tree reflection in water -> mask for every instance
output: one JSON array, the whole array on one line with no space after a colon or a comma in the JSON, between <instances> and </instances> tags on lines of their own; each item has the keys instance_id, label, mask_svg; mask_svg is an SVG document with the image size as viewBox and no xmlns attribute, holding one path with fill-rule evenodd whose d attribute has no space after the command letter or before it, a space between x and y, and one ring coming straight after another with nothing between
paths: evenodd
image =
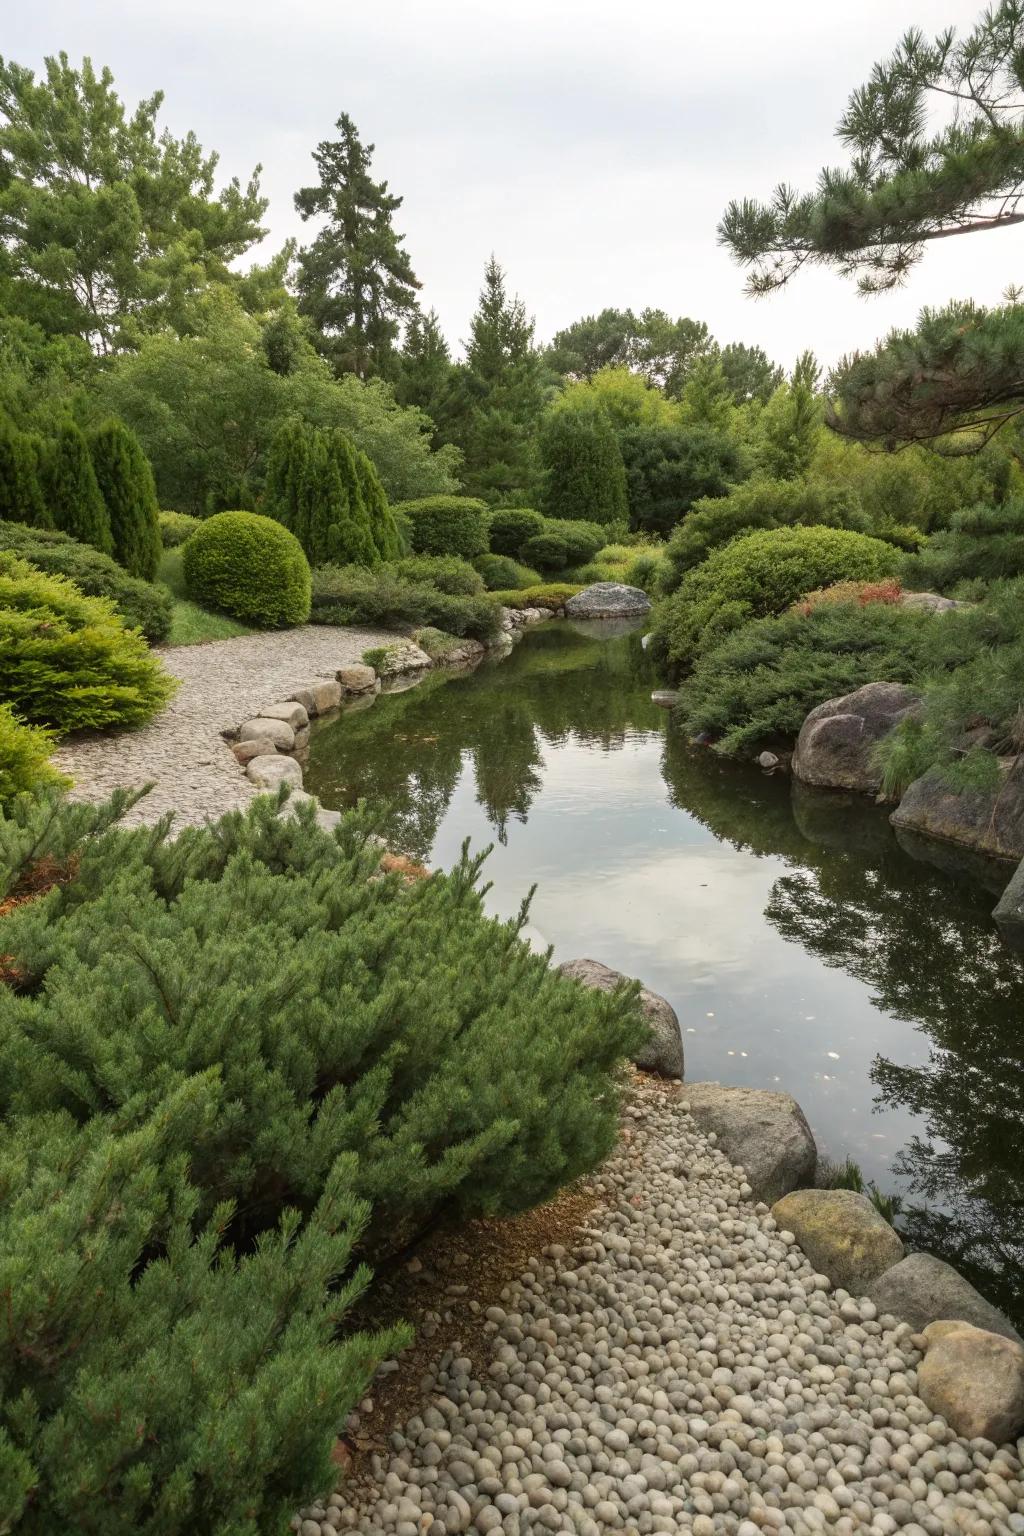
<instances>
[{"instance_id":1,"label":"tree reflection in water","mask_svg":"<svg viewBox=\"0 0 1024 1536\"><path fill-rule=\"evenodd\" d=\"M881 1106L902 1106L916 1116L923 1128L898 1155L892 1170L907 1177L914 1195L902 1221L909 1241L949 1260L1019 1322L1024 1322L1021 1276L1024 1271L1024 963L1002 945L990 917L994 896L974 879L957 877L912 857L898 844L884 813L861 798L816 793L729 763L681 741L649 699L654 680L636 636L600 641L559 624L527 638L509 659L458 679L434 673L415 689L318 729L313 741L308 786L332 806L364 799L387 806L386 832L393 844L429 861L440 823L466 770L497 838L504 842L514 821L525 822L545 780L545 751L574 737L614 752L632 735L663 736L663 773L669 801L739 850L782 858L789 867L774 883L764 916L782 937L866 984L878 1009L925 1031L931 1044L927 1064L910 1068L879 1055L871 1071Z\"/></svg>"}]
</instances>

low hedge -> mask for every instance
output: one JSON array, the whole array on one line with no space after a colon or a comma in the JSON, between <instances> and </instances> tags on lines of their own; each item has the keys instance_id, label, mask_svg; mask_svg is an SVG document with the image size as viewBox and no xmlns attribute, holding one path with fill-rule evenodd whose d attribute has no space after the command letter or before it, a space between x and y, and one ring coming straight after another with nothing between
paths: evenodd
<instances>
[{"instance_id":1,"label":"low hedge","mask_svg":"<svg viewBox=\"0 0 1024 1536\"><path fill-rule=\"evenodd\" d=\"M226 511L205 519L183 546L183 571L189 595L205 606L218 609L243 622L266 628L294 626L306 622L310 616L311 581L309 564L297 538L274 519L245 511Z\"/></svg>"},{"instance_id":2,"label":"low hedge","mask_svg":"<svg viewBox=\"0 0 1024 1536\"><path fill-rule=\"evenodd\" d=\"M334 567L326 566L313 572L311 622L320 624L361 625L407 630L428 625L450 634L474 638L485 642L497 636L501 626L498 605L491 595L460 596L439 592L435 587L402 579L391 566L373 570L358 566Z\"/></svg>"},{"instance_id":3,"label":"low hedge","mask_svg":"<svg viewBox=\"0 0 1024 1536\"><path fill-rule=\"evenodd\" d=\"M522 589L498 591L492 594L493 598L504 607L515 608L544 608L555 611L563 607L567 600L582 590L581 585L568 583L548 583Z\"/></svg>"},{"instance_id":4,"label":"low hedge","mask_svg":"<svg viewBox=\"0 0 1024 1536\"><path fill-rule=\"evenodd\" d=\"M474 564L488 590L516 589L540 584L541 578L537 571L507 556L496 554L485 554L476 558Z\"/></svg>"},{"instance_id":5,"label":"low hedge","mask_svg":"<svg viewBox=\"0 0 1024 1536\"><path fill-rule=\"evenodd\" d=\"M85 596L69 579L43 573L8 552L0 551L0 695L24 720L63 732L140 725L152 718L165 704L177 686L152 655L138 631L126 629L109 600Z\"/></svg>"},{"instance_id":6,"label":"low hedge","mask_svg":"<svg viewBox=\"0 0 1024 1536\"><path fill-rule=\"evenodd\" d=\"M395 510L409 527L413 552L418 554L455 555L470 560L488 550L488 524L486 503L475 498L437 495L398 504Z\"/></svg>"},{"instance_id":7,"label":"low hedge","mask_svg":"<svg viewBox=\"0 0 1024 1536\"><path fill-rule=\"evenodd\" d=\"M491 510L488 516L488 529L491 552L518 559L523 545L527 540L543 531L544 519L541 514L531 509L521 508L497 508Z\"/></svg>"},{"instance_id":8,"label":"low hedge","mask_svg":"<svg viewBox=\"0 0 1024 1536\"><path fill-rule=\"evenodd\" d=\"M457 556L447 555L415 555L401 558L393 563L392 568L400 579L414 583L433 587L438 591L457 596L479 596L485 589L484 579L475 566Z\"/></svg>"},{"instance_id":9,"label":"low hedge","mask_svg":"<svg viewBox=\"0 0 1024 1536\"><path fill-rule=\"evenodd\" d=\"M0 813L9 810L18 796L31 793L43 787L66 785L69 781L54 768L50 761L54 742L52 733L41 727L29 725L18 719L9 704L0 703Z\"/></svg>"},{"instance_id":10,"label":"low hedge","mask_svg":"<svg viewBox=\"0 0 1024 1536\"><path fill-rule=\"evenodd\" d=\"M152 645L165 641L170 633L172 606L168 594L159 586L130 575L113 559L63 533L0 521L0 550L10 551L44 572L68 577L86 595L110 599L127 627L138 627Z\"/></svg>"}]
</instances>

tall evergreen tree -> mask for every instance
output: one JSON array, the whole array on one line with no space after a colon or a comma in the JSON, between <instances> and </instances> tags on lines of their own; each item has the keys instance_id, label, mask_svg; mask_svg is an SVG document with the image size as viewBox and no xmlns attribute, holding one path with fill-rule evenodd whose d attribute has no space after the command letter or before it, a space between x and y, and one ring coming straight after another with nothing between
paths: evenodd
<instances>
[{"instance_id":1,"label":"tall evergreen tree","mask_svg":"<svg viewBox=\"0 0 1024 1536\"><path fill-rule=\"evenodd\" d=\"M762 348L741 343L729 343L720 350L719 360L727 383L737 404L757 401L764 404L785 379L784 369L772 363Z\"/></svg>"},{"instance_id":2,"label":"tall evergreen tree","mask_svg":"<svg viewBox=\"0 0 1024 1536\"><path fill-rule=\"evenodd\" d=\"M109 555L114 554L110 517L96 477L85 436L74 421L68 420L62 424L52 448L48 451L45 493L56 527L82 542L90 545Z\"/></svg>"},{"instance_id":3,"label":"tall evergreen tree","mask_svg":"<svg viewBox=\"0 0 1024 1536\"><path fill-rule=\"evenodd\" d=\"M389 561L399 558L402 551L398 529L383 486L372 460L360 450L354 449L354 458L360 493L368 515L371 536L376 553L380 560Z\"/></svg>"},{"instance_id":4,"label":"tall evergreen tree","mask_svg":"<svg viewBox=\"0 0 1024 1536\"><path fill-rule=\"evenodd\" d=\"M625 469L617 437L605 413L599 409L580 410L562 408L550 413L541 432L541 453L544 469L542 507L545 514L553 518L583 520L604 524L626 522L629 514Z\"/></svg>"},{"instance_id":5,"label":"tall evergreen tree","mask_svg":"<svg viewBox=\"0 0 1024 1536\"><path fill-rule=\"evenodd\" d=\"M324 532L325 558L335 564L355 564L372 566L378 563L380 558L375 542L370 510L364 497L364 479L369 480L369 474L361 471L359 460L362 456L342 430L335 430L326 436L325 443L328 462L337 476L341 494L338 515Z\"/></svg>"},{"instance_id":6,"label":"tall evergreen tree","mask_svg":"<svg viewBox=\"0 0 1024 1536\"><path fill-rule=\"evenodd\" d=\"M734 397L721 364L716 357L707 357L695 362L689 373L682 392L680 418L685 425L706 426L721 432L728 432L733 424L736 412Z\"/></svg>"},{"instance_id":7,"label":"tall evergreen tree","mask_svg":"<svg viewBox=\"0 0 1024 1536\"><path fill-rule=\"evenodd\" d=\"M425 314L415 310L407 325L395 385L395 397L400 405L417 407L424 411L435 424L435 436L438 442L450 441L451 419L459 412L458 391L458 369L452 360L448 344L442 332L436 311L432 309Z\"/></svg>"},{"instance_id":8,"label":"tall evergreen tree","mask_svg":"<svg viewBox=\"0 0 1024 1536\"><path fill-rule=\"evenodd\" d=\"M529 489L536 476L534 441L542 403L539 355L534 345L534 321L528 317L522 299L507 294L504 272L492 255L485 269L484 285L465 346L466 360L462 375L467 409L456 439L465 456L464 481L468 492L485 496Z\"/></svg>"},{"instance_id":9,"label":"tall evergreen tree","mask_svg":"<svg viewBox=\"0 0 1024 1536\"><path fill-rule=\"evenodd\" d=\"M156 574L161 552L157 499L152 470L134 433L121 422L112 419L89 433L88 445L94 471L109 516L114 558L133 575L152 582Z\"/></svg>"},{"instance_id":10,"label":"tall evergreen tree","mask_svg":"<svg viewBox=\"0 0 1024 1536\"><path fill-rule=\"evenodd\" d=\"M266 474L261 511L279 521L295 535L308 553L308 520L305 501L306 472L310 449L311 429L298 419L289 419L282 423L273 437L268 454Z\"/></svg>"},{"instance_id":11,"label":"tall evergreen tree","mask_svg":"<svg viewBox=\"0 0 1024 1536\"><path fill-rule=\"evenodd\" d=\"M0 424L0 520L14 521L36 527L51 528L53 523L40 481L37 451L30 436L17 431L8 425Z\"/></svg>"},{"instance_id":12,"label":"tall evergreen tree","mask_svg":"<svg viewBox=\"0 0 1024 1536\"><path fill-rule=\"evenodd\" d=\"M760 467L771 478L779 480L796 479L805 474L811 464L822 426L822 402L816 391L820 369L812 352L806 350L797 361L790 380L775 391L759 418L761 440L758 453Z\"/></svg>"},{"instance_id":13,"label":"tall evergreen tree","mask_svg":"<svg viewBox=\"0 0 1024 1536\"><path fill-rule=\"evenodd\" d=\"M401 320L414 311L419 284L392 220L403 200L389 192L387 181L374 182L370 170L374 145L363 145L353 120L344 112L337 121L340 139L320 141L313 155L319 175L318 184L300 189L295 195L295 206L304 220L322 216L326 221L311 245L299 251L299 311L309 317L320 338L320 346L338 373L352 372L361 378L394 373L394 344Z\"/></svg>"}]
</instances>

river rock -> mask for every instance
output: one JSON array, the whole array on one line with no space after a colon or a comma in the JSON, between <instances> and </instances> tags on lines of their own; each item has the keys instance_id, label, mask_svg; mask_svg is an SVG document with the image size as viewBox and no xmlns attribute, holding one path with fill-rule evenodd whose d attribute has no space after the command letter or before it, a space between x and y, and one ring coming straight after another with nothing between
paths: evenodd
<instances>
[{"instance_id":1,"label":"river rock","mask_svg":"<svg viewBox=\"0 0 1024 1536\"><path fill-rule=\"evenodd\" d=\"M915 1332L921 1332L935 1320L960 1320L1020 1342L1019 1336L1006 1317L988 1302L951 1266L933 1255L923 1252L914 1252L881 1274L870 1286L867 1293L881 1313L889 1313L910 1324Z\"/></svg>"},{"instance_id":2,"label":"river rock","mask_svg":"<svg viewBox=\"0 0 1024 1536\"><path fill-rule=\"evenodd\" d=\"M649 613L651 606L650 598L642 589L615 582L599 582L586 588L566 601L564 609L568 618L590 618L624 617Z\"/></svg>"},{"instance_id":3,"label":"river rock","mask_svg":"<svg viewBox=\"0 0 1024 1536\"><path fill-rule=\"evenodd\" d=\"M285 783L301 789L303 778L301 766L292 758L279 754L271 756L259 756L250 761L246 770L248 778L255 784L263 788L276 789L280 783Z\"/></svg>"},{"instance_id":4,"label":"river rock","mask_svg":"<svg viewBox=\"0 0 1024 1536\"><path fill-rule=\"evenodd\" d=\"M1015 871L993 911L993 917L1004 940L1015 949L1024 949L1024 858Z\"/></svg>"},{"instance_id":5,"label":"river rock","mask_svg":"<svg viewBox=\"0 0 1024 1536\"><path fill-rule=\"evenodd\" d=\"M890 819L894 827L972 848L993 857L1017 860L1024 858L1024 757L998 760L999 782L991 789L954 787L939 767L933 767L910 785Z\"/></svg>"},{"instance_id":6,"label":"river rock","mask_svg":"<svg viewBox=\"0 0 1024 1536\"><path fill-rule=\"evenodd\" d=\"M772 1206L772 1214L779 1227L791 1231L814 1267L837 1285L857 1296L865 1295L874 1280L904 1257L904 1246L896 1232L884 1219L865 1195L847 1189L801 1189L787 1195Z\"/></svg>"},{"instance_id":7,"label":"river rock","mask_svg":"<svg viewBox=\"0 0 1024 1536\"><path fill-rule=\"evenodd\" d=\"M687 1085L686 1093L692 1117L703 1132L714 1132L719 1147L733 1163L742 1165L755 1200L771 1204L790 1191L813 1182L817 1160L817 1151L812 1132L798 1102L786 1092L707 1082Z\"/></svg>"},{"instance_id":8,"label":"river rock","mask_svg":"<svg viewBox=\"0 0 1024 1536\"><path fill-rule=\"evenodd\" d=\"M780 766L780 759L777 754L766 749L759 754L757 760L759 766L766 771L771 771Z\"/></svg>"},{"instance_id":9,"label":"river rock","mask_svg":"<svg viewBox=\"0 0 1024 1536\"><path fill-rule=\"evenodd\" d=\"M429 669L432 664L430 656L411 640L403 640L387 646L376 657L376 669L381 678L390 678Z\"/></svg>"},{"instance_id":10,"label":"river rock","mask_svg":"<svg viewBox=\"0 0 1024 1536\"><path fill-rule=\"evenodd\" d=\"M337 676L338 684L345 694L359 695L375 691L380 686L375 668L362 663L352 663L338 669Z\"/></svg>"},{"instance_id":11,"label":"river rock","mask_svg":"<svg viewBox=\"0 0 1024 1536\"><path fill-rule=\"evenodd\" d=\"M920 712L920 694L903 684L875 681L848 694L825 702L811 711L801 727L792 761L792 771L798 779L813 785L875 793L881 785L881 773L875 761L875 748L904 718Z\"/></svg>"},{"instance_id":12,"label":"river rock","mask_svg":"<svg viewBox=\"0 0 1024 1536\"><path fill-rule=\"evenodd\" d=\"M277 749L275 743L267 735L238 741L231 747L237 761L243 766L256 757L266 755L273 755Z\"/></svg>"},{"instance_id":13,"label":"river rock","mask_svg":"<svg viewBox=\"0 0 1024 1536\"><path fill-rule=\"evenodd\" d=\"M633 1059L638 1067L667 1077L682 1080L684 1075L684 1052L678 1017L666 999L641 984L640 1005L645 1018L651 1027L651 1039L639 1049ZM561 973L587 986L609 992L628 978L598 961L582 958L562 963L559 967Z\"/></svg>"},{"instance_id":14,"label":"river rock","mask_svg":"<svg viewBox=\"0 0 1024 1536\"><path fill-rule=\"evenodd\" d=\"M261 717L281 720L287 723L295 732L309 725L309 716L304 706L296 700L290 700L267 706L261 710Z\"/></svg>"},{"instance_id":15,"label":"river rock","mask_svg":"<svg viewBox=\"0 0 1024 1536\"><path fill-rule=\"evenodd\" d=\"M289 752L293 749L295 737L293 727L285 721L272 717L259 716L247 721L239 728L238 737L240 742L265 738L270 740L278 751Z\"/></svg>"},{"instance_id":16,"label":"river rock","mask_svg":"<svg viewBox=\"0 0 1024 1536\"><path fill-rule=\"evenodd\" d=\"M942 1415L957 1433L967 1439L983 1438L999 1446L1013 1440L1024 1427L1024 1349L1020 1344L995 1333L955 1320L938 1320L924 1329L927 1353L917 1372L917 1393L931 1410Z\"/></svg>"},{"instance_id":17,"label":"river rock","mask_svg":"<svg viewBox=\"0 0 1024 1536\"><path fill-rule=\"evenodd\" d=\"M328 712L338 707L341 699L341 684L333 679L318 679L294 690L293 699L305 708L308 716L312 718Z\"/></svg>"}]
</instances>

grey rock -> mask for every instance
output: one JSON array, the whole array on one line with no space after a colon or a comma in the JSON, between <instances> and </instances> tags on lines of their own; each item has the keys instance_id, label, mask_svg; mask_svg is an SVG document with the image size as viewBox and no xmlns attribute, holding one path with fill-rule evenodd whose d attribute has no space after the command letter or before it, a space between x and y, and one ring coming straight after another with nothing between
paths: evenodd
<instances>
[{"instance_id":1,"label":"grey rock","mask_svg":"<svg viewBox=\"0 0 1024 1536\"><path fill-rule=\"evenodd\" d=\"M278 751L287 752L293 750L295 737L293 727L285 721L273 717L259 716L246 721L240 728L238 734L239 741L265 738L271 740Z\"/></svg>"},{"instance_id":2,"label":"grey rock","mask_svg":"<svg viewBox=\"0 0 1024 1536\"><path fill-rule=\"evenodd\" d=\"M391 678L428 669L432 664L431 658L420 647L410 640L402 640L394 643L384 648L377 662L377 670L382 678Z\"/></svg>"},{"instance_id":3,"label":"grey rock","mask_svg":"<svg viewBox=\"0 0 1024 1536\"><path fill-rule=\"evenodd\" d=\"M651 607L650 597L642 589L615 582L602 582L591 585L565 602L566 615L570 618L593 618L618 617L647 614Z\"/></svg>"},{"instance_id":4,"label":"grey rock","mask_svg":"<svg viewBox=\"0 0 1024 1536\"><path fill-rule=\"evenodd\" d=\"M666 1077L682 1080L684 1075L684 1057L682 1037L677 1016L667 1000L641 984L640 997L641 1010L651 1027L651 1037L634 1056L635 1065ZM609 992L628 978L598 961L581 957L559 965L559 972L587 986Z\"/></svg>"},{"instance_id":5,"label":"grey rock","mask_svg":"<svg viewBox=\"0 0 1024 1536\"><path fill-rule=\"evenodd\" d=\"M1024 858L1006 886L992 914L1003 939L1015 949L1024 949Z\"/></svg>"},{"instance_id":6,"label":"grey rock","mask_svg":"<svg viewBox=\"0 0 1024 1536\"><path fill-rule=\"evenodd\" d=\"M967 605L953 599L930 592L903 592L899 599L901 606L931 612L943 612Z\"/></svg>"},{"instance_id":7,"label":"grey rock","mask_svg":"<svg viewBox=\"0 0 1024 1536\"><path fill-rule=\"evenodd\" d=\"M780 760L777 754L767 750L763 750L759 755L757 759L758 765L763 769L767 771L773 770L779 766Z\"/></svg>"},{"instance_id":8,"label":"grey rock","mask_svg":"<svg viewBox=\"0 0 1024 1536\"><path fill-rule=\"evenodd\" d=\"M882 1313L889 1313L909 1323L915 1332L921 1332L932 1322L943 1319L964 1321L977 1327L1021 1342L1011 1323L950 1265L928 1253L914 1252L881 1274L870 1286L867 1293Z\"/></svg>"},{"instance_id":9,"label":"grey rock","mask_svg":"<svg viewBox=\"0 0 1024 1536\"><path fill-rule=\"evenodd\" d=\"M659 689L652 692L650 701L659 707L670 711L678 701L679 694L677 690L667 689Z\"/></svg>"},{"instance_id":10,"label":"grey rock","mask_svg":"<svg viewBox=\"0 0 1024 1536\"><path fill-rule=\"evenodd\" d=\"M693 1119L704 1132L715 1132L718 1146L733 1163L742 1164L755 1199L771 1204L791 1191L813 1182L817 1160L817 1149L810 1127L798 1103L789 1093L707 1082L687 1085L686 1095Z\"/></svg>"},{"instance_id":11,"label":"grey rock","mask_svg":"<svg viewBox=\"0 0 1024 1536\"><path fill-rule=\"evenodd\" d=\"M848 1189L799 1189L785 1196L773 1205L772 1214L780 1228L791 1231L814 1267L839 1286L856 1295L865 1295L875 1280L904 1257L904 1244L866 1196Z\"/></svg>"},{"instance_id":12,"label":"grey rock","mask_svg":"<svg viewBox=\"0 0 1024 1536\"><path fill-rule=\"evenodd\" d=\"M1002 1336L956 1320L938 1320L925 1328L926 1355L917 1372L918 1395L931 1410L942 1415L957 1433L967 1439L982 1438L998 1445L1011 1441L1024 1429L1024 1347Z\"/></svg>"},{"instance_id":13,"label":"grey rock","mask_svg":"<svg viewBox=\"0 0 1024 1536\"><path fill-rule=\"evenodd\" d=\"M306 710L302 704L295 700L291 700L270 705L263 708L261 712L263 717L285 721L289 725L296 731L307 726L309 722L309 717Z\"/></svg>"},{"instance_id":14,"label":"grey rock","mask_svg":"<svg viewBox=\"0 0 1024 1536\"><path fill-rule=\"evenodd\" d=\"M792 762L793 774L802 781L813 785L875 793L881 785L881 771L876 762L876 747L903 719L920 712L920 693L902 684L878 682L865 685L851 693L825 702L811 711L800 730Z\"/></svg>"},{"instance_id":15,"label":"grey rock","mask_svg":"<svg viewBox=\"0 0 1024 1536\"><path fill-rule=\"evenodd\" d=\"M894 827L971 848L990 856L1018 861L1024 858L1024 761L1024 757L998 760L999 781L992 789L954 788L939 768L933 768L911 784L890 819Z\"/></svg>"},{"instance_id":16,"label":"grey rock","mask_svg":"<svg viewBox=\"0 0 1024 1536\"><path fill-rule=\"evenodd\" d=\"M305 708L308 716L312 718L330 711L339 706L342 692L340 683L332 679L317 679L300 688L294 690L293 699Z\"/></svg>"},{"instance_id":17,"label":"grey rock","mask_svg":"<svg viewBox=\"0 0 1024 1536\"><path fill-rule=\"evenodd\" d=\"M340 690L347 694L363 694L375 691L380 686L375 668L362 663L353 663L338 669L337 680Z\"/></svg>"},{"instance_id":18,"label":"grey rock","mask_svg":"<svg viewBox=\"0 0 1024 1536\"><path fill-rule=\"evenodd\" d=\"M235 742L232 746L232 750L237 761L244 766L255 757L263 755L271 755L277 750L275 742L265 735Z\"/></svg>"},{"instance_id":19,"label":"grey rock","mask_svg":"<svg viewBox=\"0 0 1024 1536\"><path fill-rule=\"evenodd\" d=\"M275 788L283 782L300 789L302 785L302 769L295 759L279 754L273 756L257 757L251 760L246 769L248 778L255 784L264 788Z\"/></svg>"}]
</instances>

